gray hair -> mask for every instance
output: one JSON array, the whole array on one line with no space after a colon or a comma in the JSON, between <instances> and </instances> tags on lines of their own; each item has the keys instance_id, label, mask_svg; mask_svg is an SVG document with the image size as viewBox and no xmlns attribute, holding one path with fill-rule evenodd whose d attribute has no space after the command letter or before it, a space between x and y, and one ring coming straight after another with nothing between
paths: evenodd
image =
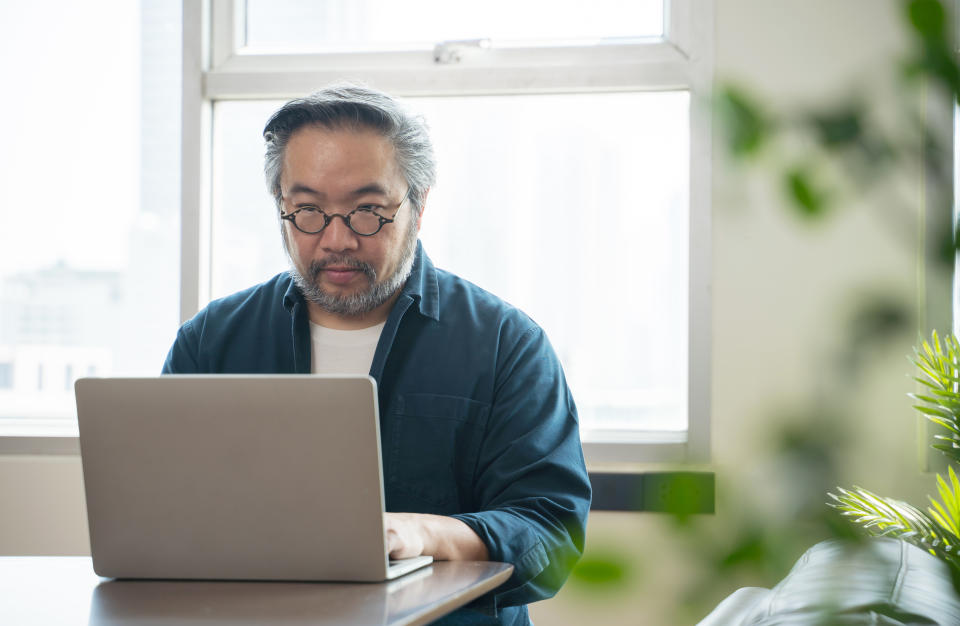
<instances>
[{"instance_id":1,"label":"gray hair","mask_svg":"<svg viewBox=\"0 0 960 626\"><path fill-rule=\"evenodd\" d=\"M331 129L370 129L378 132L393 144L399 168L409 187L409 199L415 213L422 210L427 190L435 184L436 166L432 145L426 124L422 117L411 114L389 95L359 84L338 83L326 87L307 96L288 102L271 116L263 131L266 148L264 170L268 189L276 200L278 208L282 206L281 178L283 158L288 141L295 131L305 126L316 125Z\"/></svg>"}]
</instances>

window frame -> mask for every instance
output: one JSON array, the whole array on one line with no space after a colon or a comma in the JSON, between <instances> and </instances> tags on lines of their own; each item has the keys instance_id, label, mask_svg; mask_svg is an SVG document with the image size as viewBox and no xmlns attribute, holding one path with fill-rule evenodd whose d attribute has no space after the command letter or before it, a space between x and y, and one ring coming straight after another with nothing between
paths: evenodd
<instances>
[{"instance_id":1,"label":"window frame","mask_svg":"<svg viewBox=\"0 0 960 626\"><path fill-rule=\"evenodd\" d=\"M75 405L66 416L50 417L62 414L58 407L52 411L41 403L31 403L28 410L21 409L15 414L0 420L0 457L37 455L76 456L80 453ZM46 381L45 387L60 392L73 394L71 389L59 389L59 372L49 368L31 368L30 376L35 383ZM9 348L16 352L23 349L30 351L52 347L62 354L68 354L76 347L46 342L19 344L15 341ZM63 59L70 51L63 45L53 45L50 51L53 59ZM137 3L138 27L149 17L141 13L144 7ZM168 34L174 32L167 28L164 32L164 43L172 43L173 37ZM20 376L25 370L15 367L14 379L21 380ZM137 35L139 48L142 53L144 41L142 33ZM139 98L143 99L144 87L142 79L139 88ZM44 75L43 79L49 84L56 79ZM139 110L141 125L145 115L144 110ZM88 370L84 375L93 376L99 374ZM139 159L140 153L125 157ZM141 64L143 59L138 58L137 64ZM140 67L141 75L146 70ZM5 356L0 350L0 359ZM98 368L103 362L97 362ZM176 171L179 176L179 166Z\"/></svg>"},{"instance_id":2,"label":"window frame","mask_svg":"<svg viewBox=\"0 0 960 626\"><path fill-rule=\"evenodd\" d=\"M596 46L489 48L463 54L459 62L437 63L431 50L342 53L259 53L244 47L244 0L184 0L184 63L182 159L181 319L188 320L209 300L211 269L211 218L216 202L211 190L213 162L211 134L213 102L220 100L291 98L307 93L321 84L348 77L365 81L400 97L459 95L511 95L629 91L690 90L690 175L688 341L688 430L684 433L629 431L603 431L585 436L583 446L589 464L656 462L708 463L710 456L710 368L711 320L709 288L711 252L710 190L712 145L708 95L713 75L713 0L665 0L663 38ZM460 46L470 49L471 42L446 42L447 50Z\"/></svg>"},{"instance_id":3,"label":"window frame","mask_svg":"<svg viewBox=\"0 0 960 626\"><path fill-rule=\"evenodd\" d=\"M214 101L225 100L292 98L345 76L371 83L399 97L467 95L527 95L532 94L683 90L690 91L690 138L688 346L688 430L684 433L652 431L602 431L588 434L583 441L585 457L592 466L626 463L706 463L710 461L711 317L710 289L711 237L710 199L712 153L709 92L713 76L714 0L664 0L664 37L595 46L500 47L471 50L475 42L444 42L444 51L465 52L457 62L434 62L435 50L341 53L259 53L244 47L244 0L183 0L182 25L180 304L181 323L195 315L211 296L212 213L217 205L211 186L214 163L212 133ZM46 437L38 430L0 437L0 453L74 454L79 451L75 423L71 428L51 427Z\"/></svg>"}]
</instances>

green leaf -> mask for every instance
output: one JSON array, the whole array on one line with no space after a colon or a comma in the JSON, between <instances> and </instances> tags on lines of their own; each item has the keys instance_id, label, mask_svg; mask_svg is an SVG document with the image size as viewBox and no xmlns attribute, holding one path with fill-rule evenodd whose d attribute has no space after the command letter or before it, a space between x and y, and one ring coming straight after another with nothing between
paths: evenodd
<instances>
[{"instance_id":1,"label":"green leaf","mask_svg":"<svg viewBox=\"0 0 960 626\"><path fill-rule=\"evenodd\" d=\"M950 382L950 378L948 374L944 373L937 365L923 360L918 360L916 364L922 372L928 376L932 381L936 383L942 388Z\"/></svg>"},{"instance_id":2,"label":"green leaf","mask_svg":"<svg viewBox=\"0 0 960 626\"><path fill-rule=\"evenodd\" d=\"M629 568L623 558L609 553L598 557L585 556L576 564L571 573L572 580L598 587L619 584L623 583L629 576Z\"/></svg>"},{"instance_id":3,"label":"green leaf","mask_svg":"<svg viewBox=\"0 0 960 626\"><path fill-rule=\"evenodd\" d=\"M908 5L908 14L910 22L916 32L923 38L940 38L944 37L944 31L946 18L944 8L938 0L911 0Z\"/></svg>"},{"instance_id":4,"label":"green leaf","mask_svg":"<svg viewBox=\"0 0 960 626\"><path fill-rule=\"evenodd\" d=\"M954 457L960 456L960 447L957 440L951 439L945 437L937 436L938 439L950 441L952 443L946 444L932 444L932 447ZM960 460L959 458L954 460Z\"/></svg>"},{"instance_id":5,"label":"green leaf","mask_svg":"<svg viewBox=\"0 0 960 626\"><path fill-rule=\"evenodd\" d=\"M931 390L935 397L937 395L936 401L945 405L960 405L960 396L955 391L940 388Z\"/></svg>"},{"instance_id":6,"label":"green leaf","mask_svg":"<svg viewBox=\"0 0 960 626\"><path fill-rule=\"evenodd\" d=\"M927 415L940 417L949 420L954 417L950 412L940 409L925 406L921 405L914 405L913 408Z\"/></svg>"},{"instance_id":7,"label":"green leaf","mask_svg":"<svg viewBox=\"0 0 960 626\"><path fill-rule=\"evenodd\" d=\"M935 353L929 342L925 341L922 344L923 351L926 355L928 363L932 364L935 360ZM939 346L939 342L936 331L935 329L932 333L932 338L935 344Z\"/></svg>"},{"instance_id":8,"label":"green leaf","mask_svg":"<svg viewBox=\"0 0 960 626\"><path fill-rule=\"evenodd\" d=\"M918 546L941 558L960 564L960 555L957 548L958 541L956 535L922 512L907 503L879 496L859 487L849 490L838 487L839 495L831 493L827 495L834 501L828 504L839 511L851 522L873 536L885 536L898 538Z\"/></svg>"},{"instance_id":9,"label":"green leaf","mask_svg":"<svg viewBox=\"0 0 960 626\"><path fill-rule=\"evenodd\" d=\"M931 391L926 394L907 394L919 402L913 407L928 420L952 433L950 437L936 435L937 440L948 442L944 444L935 444L931 447L960 462L960 449L955 448L960 441L960 395L958 364L960 360L960 341L952 334L941 337L936 331L932 331L930 341L923 340L914 351L915 356L914 363L924 376L913 378Z\"/></svg>"},{"instance_id":10,"label":"green leaf","mask_svg":"<svg viewBox=\"0 0 960 626\"><path fill-rule=\"evenodd\" d=\"M938 473L937 478L938 491L941 503L930 497L930 501L933 506L927 510L938 525L953 535L954 542L960 542L960 483L952 466L948 466L949 478L949 483Z\"/></svg>"},{"instance_id":11,"label":"green leaf","mask_svg":"<svg viewBox=\"0 0 960 626\"><path fill-rule=\"evenodd\" d=\"M800 214L806 217L819 217L826 211L826 195L815 187L809 173L798 167L787 172L785 176L785 184L788 195Z\"/></svg>"},{"instance_id":12,"label":"green leaf","mask_svg":"<svg viewBox=\"0 0 960 626\"><path fill-rule=\"evenodd\" d=\"M958 434L960 434L960 428L953 419L943 419L938 417L926 416L929 421L945 428ZM936 437L943 439L947 439L949 438L939 435Z\"/></svg>"},{"instance_id":13,"label":"green leaf","mask_svg":"<svg viewBox=\"0 0 960 626\"><path fill-rule=\"evenodd\" d=\"M915 381L925 386L935 391L933 392L939 391L943 388L930 380L917 377L913 376L914 377L910 377Z\"/></svg>"},{"instance_id":14,"label":"green leaf","mask_svg":"<svg viewBox=\"0 0 960 626\"><path fill-rule=\"evenodd\" d=\"M938 398L917 394L908 393L908 396L916 400L937 406L941 406L944 408L949 408L949 406L960 406L960 404L952 393L941 391L938 393L934 390L935 395L942 395Z\"/></svg>"},{"instance_id":15,"label":"green leaf","mask_svg":"<svg viewBox=\"0 0 960 626\"><path fill-rule=\"evenodd\" d=\"M856 143L862 135L862 111L854 105L850 107L824 113L811 115L810 123L818 134L820 142L829 147L836 147Z\"/></svg>"},{"instance_id":16,"label":"green leaf","mask_svg":"<svg viewBox=\"0 0 960 626\"><path fill-rule=\"evenodd\" d=\"M767 140L770 124L765 118L758 105L742 90L731 85L726 85L715 93L714 100L721 127L726 134L729 151L735 156L744 157L756 154Z\"/></svg>"},{"instance_id":17,"label":"green leaf","mask_svg":"<svg viewBox=\"0 0 960 626\"><path fill-rule=\"evenodd\" d=\"M936 373L939 377L948 379L956 376L956 370L951 363L945 362L942 355L931 354L929 355L918 355L917 365Z\"/></svg>"},{"instance_id":18,"label":"green leaf","mask_svg":"<svg viewBox=\"0 0 960 626\"><path fill-rule=\"evenodd\" d=\"M956 262L958 249L960 249L960 237L957 230L951 229L941 229L938 236L940 240L936 246L937 254L935 258L942 266L952 268Z\"/></svg>"},{"instance_id":19,"label":"green leaf","mask_svg":"<svg viewBox=\"0 0 960 626\"><path fill-rule=\"evenodd\" d=\"M960 463L960 447L955 442L948 445L942 444L932 444L931 447L941 452L951 460L956 463Z\"/></svg>"},{"instance_id":20,"label":"green leaf","mask_svg":"<svg viewBox=\"0 0 960 626\"><path fill-rule=\"evenodd\" d=\"M923 396L911 396L911 397L932 407L946 411L949 413L949 419L956 422L959 414L960 416L960 404L958 404L956 400L948 398L935 399Z\"/></svg>"}]
</instances>

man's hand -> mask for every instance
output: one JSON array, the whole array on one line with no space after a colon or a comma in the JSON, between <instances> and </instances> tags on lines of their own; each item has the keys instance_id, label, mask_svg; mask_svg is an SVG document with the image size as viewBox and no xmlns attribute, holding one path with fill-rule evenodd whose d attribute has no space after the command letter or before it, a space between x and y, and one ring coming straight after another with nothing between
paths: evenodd
<instances>
[{"instance_id":1,"label":"man's hand","mask_svg":"<svg viewBox=\"0 0 960 626\"><path fill-rule=\"evenodd\" d=\"M425 555L433 556L437 560L471 560L482 561L489 560L489 554L486 546L468 525L455 518L437 515L408 513L385 513L385 523L389 556L396 559Z\"/></svg>"},{"instance_id":2,"label":"man's hand","mask_svg":"<svg viewBox=\"0 0 960 626\"><path fill-rule=\"evenodd\" d=\"M417 519L422 515L401 513L385 513L385 524L387 536L387 547L390 558L397 559L408 558L425 554L424 535L423 530Z\"/></svg>"}]
</instances>

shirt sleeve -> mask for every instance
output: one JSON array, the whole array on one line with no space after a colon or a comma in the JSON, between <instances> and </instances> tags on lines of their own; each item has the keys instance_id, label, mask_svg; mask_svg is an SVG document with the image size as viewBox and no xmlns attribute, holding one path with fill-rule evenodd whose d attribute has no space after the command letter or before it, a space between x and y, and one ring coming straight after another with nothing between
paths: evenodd
<instances>
[{"instance_id":1,"label":"shirt sleeve","mask_svg":"<svg viewBox=\"0 0 960 626\"><path fill-rule=\"evenodd\" d=\"M511 563L515 569L512 577L491 596L484 597L477 608L496 611L500 607L523 604L554 596L583 552L585 529L591 498L591 489L583 457L576 408L564 378L560 363L542 330L534 326L498 359L495 397L479 456L473 496L480 512L453 515L469 526L487 545L491 560Z\"/></svg>"},{"instance_id":2,"label":"shirt sleeve","mask_svg":"<svg viewBox=\"0 0 960 626\"><path fill-rule=\"evenodd\" d=\"M199 343L193 318L182 325L178 331L177 336L169 351L162 369L161 374L187 374L200 373L197 361L197 355Z\"/></svg>"}]
</instances>

